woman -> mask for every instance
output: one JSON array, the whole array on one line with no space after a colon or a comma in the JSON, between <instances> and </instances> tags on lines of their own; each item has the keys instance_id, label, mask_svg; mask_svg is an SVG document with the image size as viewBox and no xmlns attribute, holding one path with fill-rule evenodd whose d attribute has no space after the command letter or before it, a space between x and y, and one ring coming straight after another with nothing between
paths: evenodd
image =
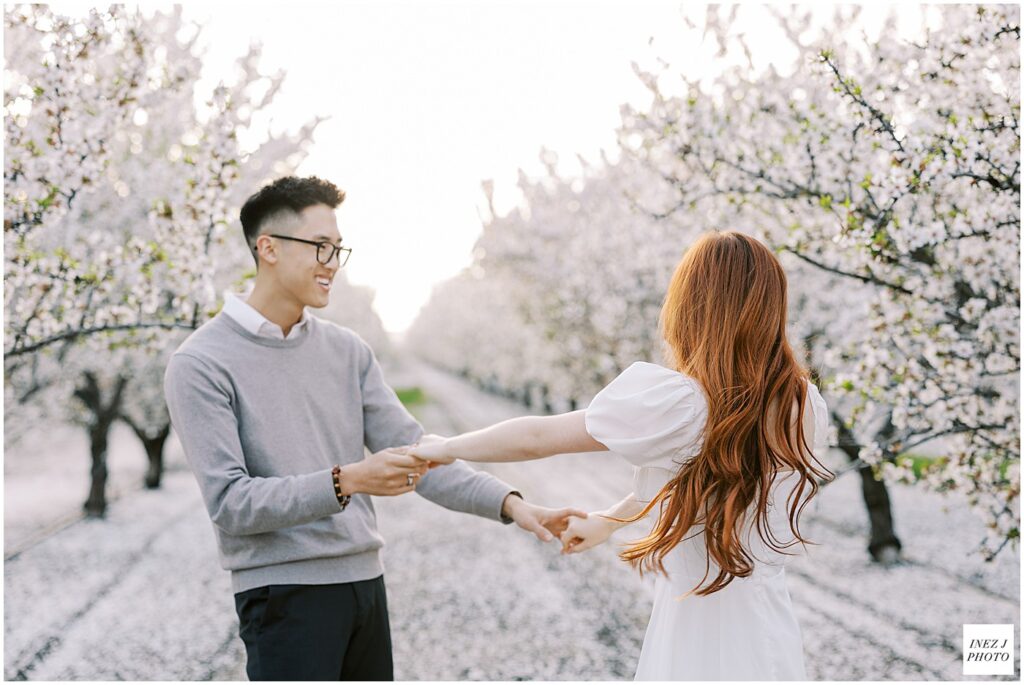
<instances>
[{"instance_id":1,"label":"woman","mask_svg":"<svg viewBox=\"0 0 1024 685\"><path fill-rule=\"evenodd\" d=\"M825 451L829 416L824 400L792 353L786 337L787 280L773 253L758 241L738 232L705 233L688 251L674 273L661 313L661 330L670 353L671 369L640 361L630 366L598 394L587 409L556 416L515 418L479 431L448 439L430 437L410 449L410 454L438 464L458 459L495 462L535 459L561 453L614 450L636 465L634 492L606 511L575 519L561 536L564 553L580 552L606 540L616 528L656 513L652 532L619 554L641 572L656 571L654 606L635 677L644 680L718 679L806 680L801 635L786 586L784 565L791 546L810 542L800 536L798 520L804 506L818 491L817 479L835 477L816 457Z\"/></svg>"}]
</instances>

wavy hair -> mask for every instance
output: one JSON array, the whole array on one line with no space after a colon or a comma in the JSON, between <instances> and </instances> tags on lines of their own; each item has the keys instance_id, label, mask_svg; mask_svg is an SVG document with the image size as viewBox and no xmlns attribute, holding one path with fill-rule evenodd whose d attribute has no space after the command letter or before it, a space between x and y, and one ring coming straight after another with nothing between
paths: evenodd
<instances>
[{"instance_id":1,"label":"wavy hair","mask_svg":"<svg viewBox=\"0 0 1024 685\"><path fill-rule=\"evenodd\" d=\"M650 535L631 543L619 556L639 570L665 573L664 556L685 539L695 525L701 525L708 555L704 577L688 594L708 595L725 588L736 577L747 577L754 571L754 560L740 540L753 504L758 532L766 544L779 553L798 542L809 544L800 534L798 520L805 505L819 490L817 479L832 480L836 476L814 456L803 432L809 371L797 361L787 339L787 278L773 252L754 238L734 231L704 233L687 251L674 273L661 310L660 327L674 368L700 382L709 406L700 454L686 462L638 516L621 521L637 521L659 505L659 517ZM790 528L797 539L777 547L768 524L767 505L773 481L780 470L794 469L800 477L787 504ZM720 568L716 578L705 588L712 558Z\"/></svg>"}]
</instances>

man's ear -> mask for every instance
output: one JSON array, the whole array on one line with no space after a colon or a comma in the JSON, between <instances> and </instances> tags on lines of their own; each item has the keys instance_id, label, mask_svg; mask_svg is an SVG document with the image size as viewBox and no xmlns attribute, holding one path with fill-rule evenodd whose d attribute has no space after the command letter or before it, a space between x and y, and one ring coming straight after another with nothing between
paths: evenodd
<instances>
[{"instance_id":1,"label":"man's ear","mask_svg":"<svg viewBox=\"0 0 1024 685\"><path fill-rule=\"evenodd\" d=\"M273 242L269 236L263 235L259 235L256 242L257 251L261 260L269 264L276 264L277 259L276 250Z\"/></svg>"}]
</instances>

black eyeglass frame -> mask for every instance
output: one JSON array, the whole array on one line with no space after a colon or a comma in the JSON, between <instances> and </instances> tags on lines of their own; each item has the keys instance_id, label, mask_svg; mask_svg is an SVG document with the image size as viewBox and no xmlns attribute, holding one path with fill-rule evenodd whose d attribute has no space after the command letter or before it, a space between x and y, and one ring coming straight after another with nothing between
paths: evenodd
<instances>
[{"instance_id":1,"label":"black eyeglass frame","mask_svg":"<svg viewBox=\"0 0 1024 685\"><path fill-rule=\"evenodd\" d=\"M324 265L328 265L335 255L339 254L339 269L344 267L351 255L352 248L337 246L327 241L314 241L276 234L265 234L270 237L304 243L317 246L317 261ZM320 257L325 245L331 248L330 256L325 260ZM344 259L341 258L340 253L344 253Z\"/></svg>"}]
</instances>

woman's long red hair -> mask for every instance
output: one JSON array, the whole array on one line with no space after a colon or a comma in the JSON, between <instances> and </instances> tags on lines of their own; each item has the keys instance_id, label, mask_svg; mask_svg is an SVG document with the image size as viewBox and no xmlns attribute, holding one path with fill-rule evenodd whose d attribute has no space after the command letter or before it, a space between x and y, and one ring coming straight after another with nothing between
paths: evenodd
<instances>
[{"instance_id":1,"label":"woman's long red hair","mask_svg":"<svg viewBox=\"0 0 1024 685\"><path fill-rule=\"evenodd\" d=\"M665 572L662 559L687 536L695 525L701 526L709 555L704 577L690 593L708 595L724 588L735 578L752 574L755 561L740 542L752 505L760 538L778 553L797 543L809 543L800 535L798 521L804 506L818 491L817 479L831 480L836 476L812 454L803 431L809 373L796 359L786 337L787 307L787 279L779 261L765 245L741 233L730 231L703 234L688 250L675 271L661 311L661 328L675 369L697 380L705 392L708 410L701 453L683 464L676 475L632 521L638 520L658 505L661 511L652 532L623 551L619 556L641 571ZM773 481L781 469L794 469L799 477L787 505L790 526L796 539L780 547L768 524L767 506ZM719 566L718 574L708 586L700 587L708 577L711 558Z\"/></svg>"}]
</instances>

